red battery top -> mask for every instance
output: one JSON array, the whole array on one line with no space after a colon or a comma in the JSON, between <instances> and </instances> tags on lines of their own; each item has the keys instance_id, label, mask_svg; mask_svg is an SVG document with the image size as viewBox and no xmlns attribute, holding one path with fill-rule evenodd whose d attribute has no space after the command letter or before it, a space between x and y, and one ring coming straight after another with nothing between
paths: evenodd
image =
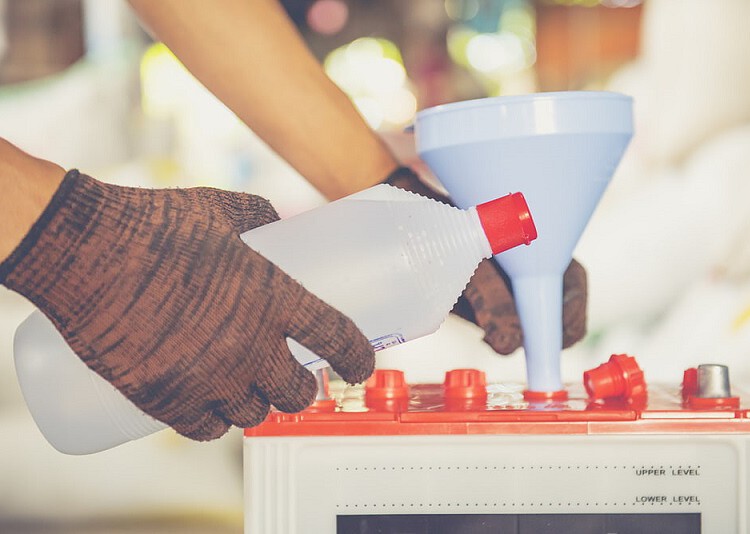
<instances>
[{"instance_id":1,"label":"red battery top","mask_svg":"<svg viewBox=\"0 0 750 534\"><path fill-rule=\"evenodd\" d=\"M291 414L272 411L263 424L245 430L245 437L276 436L323 436L489 434L570 434L750 433L750 419L747 407L741 405L717 405L697 407L682 396L679 385L659 387L650 386L647 394L629 398L625 396L596 400L586 394L581 386L569 388L569 398L561 400L549 399L538 402L526 400L519 386L485 383L484 373L471 369L459 369L447 373L444 384L406 385L402 372L391 370L378 370L364 386L346 387L335 393L336 403L318 404L302 412Z\"/></svg>"}]
</instances>

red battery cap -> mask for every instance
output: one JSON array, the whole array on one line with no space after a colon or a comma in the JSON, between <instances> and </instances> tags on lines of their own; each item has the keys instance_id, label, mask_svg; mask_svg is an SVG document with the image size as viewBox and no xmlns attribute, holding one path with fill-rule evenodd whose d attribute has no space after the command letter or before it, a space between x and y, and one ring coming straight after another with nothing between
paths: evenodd
<instances>
[{"instance_id":1,"label":"red battery cap","mask_svg":"<svg viewBox=\"0 0 750 534\"><path fill-rule=\"evenodd\" d=\"M316 400L308 407L303 412L310 413L318 413L335 412L337 407L337 403L335 399L319 399L321 400Z\"/></svg>"},{"instance_id":2,"label":"red battery cap","mask_svg":"<svg viewBox=\"0 0 750 534\"><path fill-rule=\"evenodd\" d=\"M685 370L683 374L683 379L681 391L682 396L685 401L690 397L698 394L698 375L697 368L692 367Z\"/></svg>"},{"instance_id":3,"label":"red battery cap","mask_svg":"<svg viewBox=\"0 0 750 534\"><path fill-rule=\"evenodd\" d=\"M740 401L739 397L708 397L688 396L685 402L686 406L691 409L700 410L725 409L740 409Z\"/></svg>"},{"instance_id":4,"label":"red battery cap","mask_svg":"<svg viewBox=\"0 0 750 534\"><path fill-rule=\"evenodd\" d=\"M409 395L409 390L402 371L389 369L377 369L373 374L365 383L365 392L366 400L388 400L407 399Z\"/></svg>"},{"instance_id":5,"label":"red battery cap","mask_svg":"<svg viewBox=\"0 0 750 534\"><path fill-rule=\"evenodd\" d=\"M444 394L447 399L486 399L487 395L486 384L486 376L484 372L476 369L454 369L446 373L444 383Z\"/></svg>"},{"instance_id":6,"label":"red battery cap","mask_svg":"<svg viewBox=\"0 0 750 534\"><path fill-rule=\"evenodd\" d=\"M700 392L698 374L698 368L693 367L685 370L683 374L683 379L681 391L684 405L690 409L701 410L724 409L740 409L740 401L739 397L725 396L727 397L703 397L699 396Z\"/></svg>"},{"instance_id":7,"label":"red battery cap","mask_svg":"<svg viewBox=\"0 0 750 534\"><path fill-rule=\"evenodd\" d=\"M591 398L598 399L621 397L632 399L646 396L647 390L643 372L634 358L625 354L617 354L610 357L609 361L591 370L584 372L583 379L586 390Z\"/></svg>"}]
</instances>

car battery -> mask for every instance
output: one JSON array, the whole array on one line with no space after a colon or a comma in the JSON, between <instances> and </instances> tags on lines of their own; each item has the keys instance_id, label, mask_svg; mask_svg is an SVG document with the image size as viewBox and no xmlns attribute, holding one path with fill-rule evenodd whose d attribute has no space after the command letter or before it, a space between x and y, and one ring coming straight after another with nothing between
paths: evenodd
<instances>
[{"instance_id":1,"label":"car battery","mask_svg":"<svg viewBox=\"0 0 750 534\"><path fill-rule=\"evenodd\" d=\"M610 534L643 533L676 534L748 532L750 424L743 394L730 395L727 382L724 392L698 392L700 370L690 369L672 385L650 385L647 391L635 361L620 354L606 365L624 364L613 374L601 367L585 374L585 388L574 384L566 394L525 395L520 386L485 383L483 372L469 368L447 372L444 384L406 384L400 371L378 370L364 386L337 388L333 399L318 401L307 411L295 414L272 412L263 424L244 431L245 532L254 534L351 533L397 533Z\"/></svg>"}]
</instances>

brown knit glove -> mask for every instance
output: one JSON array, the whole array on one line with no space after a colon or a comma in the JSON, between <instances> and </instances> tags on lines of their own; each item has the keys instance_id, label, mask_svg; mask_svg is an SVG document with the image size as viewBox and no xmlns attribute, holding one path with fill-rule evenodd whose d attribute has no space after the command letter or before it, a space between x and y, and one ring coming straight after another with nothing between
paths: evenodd
<instances>
[{"instance_id":1,"label":"brown knit glove","mask_svg":"<svg viewBox=\"0 0 750 534\"><path fill-rule=\"evenodd\" d=\"M523 341L522 331L507 276L495 261L483 260L452 311L456 314L480 326L485 332L484 341L500 354L510 354L522 345ZM583 338L586 332L586 310L587 294L586 273L584 269L577 261L573 260L565 272L563 283L563 345L565 349ZM450 199L437 193L422 182L412 170L406 167L399 167L384 182L451 205Z\"/></svg>"},{"instance_id":2,"label":"brown knit glove","mask_svg":"<svg viewBox=\"0 0 750 534\"><path fill-rule=\"evenodd\" d=\"M25 296L50 318L71 347L88 366L109 381L141 409L191 439L208 440L221 436L232 424L247 427L261 423L271 405L288 412L301 411L314 400L316 392L315 376L296 362L285 343L288 335L330 362L335 371L352 384L365 380L374 369L374 349L351 321L313 295L238 238L240 233L279 218L268 201L256 196L204 188L177 190L154 190L119 187L70 171L38 221L15 251L0 266L0 283Z\"/></svg>"}]
</instances>

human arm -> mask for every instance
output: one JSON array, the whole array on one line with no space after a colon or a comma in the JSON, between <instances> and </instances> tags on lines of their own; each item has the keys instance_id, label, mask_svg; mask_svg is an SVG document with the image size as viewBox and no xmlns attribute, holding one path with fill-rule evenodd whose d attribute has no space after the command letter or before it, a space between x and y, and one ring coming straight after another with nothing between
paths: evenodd
<instances>
[{"instance_id":1,"label":"human arm","mask_svg":"<svg viewBox=\"0 0 750 534\"><path fill-rule=\"evenodd\" d=\"M52 163L32 157L0 137L0 261L7 257L27 233L49 202L63 178L65 171L60 167Z\"/></svg>"},{"instance_id":2,"label":"human arm","mask_svg":"<svg viewBox=\"0 0 750 534\"><path fill-rule=\"evenodd\" d=\"M268 144L329 199L342 197L378 183L397 167L397 162L377 135L368 127L346 95L328 78L315 57L310 52L277 0L128 0L141 19L156 36L166 44L198 79Z\"/></svg>"}]
</instances>

